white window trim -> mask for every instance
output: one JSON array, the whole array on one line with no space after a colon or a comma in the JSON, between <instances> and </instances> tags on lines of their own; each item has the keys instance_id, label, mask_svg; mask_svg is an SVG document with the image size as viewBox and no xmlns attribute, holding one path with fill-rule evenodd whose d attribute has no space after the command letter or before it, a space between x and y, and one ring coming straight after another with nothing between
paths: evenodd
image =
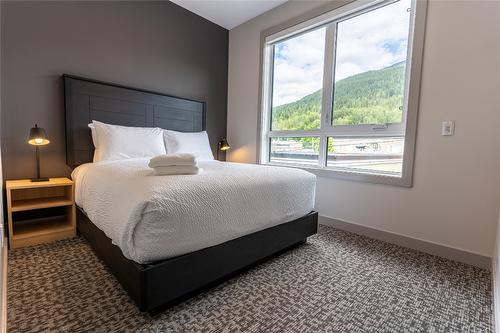
<instances>
[{"instance_id":1,"label":"white window trim","mask_svg":"<svg viewBox=\"0 0 500 333\"><path fill-rule=\"evenodd\" d=\"M424 41L427 0L412 0L412 10L410 18L410 34L406 70L405 91L405 110L401 124L388 124L386 129L381 132L374 131L371 125L345 126L331 126L329 120L332 102L333 81L333 67L326 63L324 74L324 87L332 89L323 89L322 107L321 116L322 124L329 124L319 129L303 131L270 131L272 88L271 90L273 49L269 44L283 41L321 26L325 26L329 29L335 29L334 21L344 20L382 5L394 2L396 0L357 0L338 8L328 10L322 14L309 13L294 20L285 27L274 27L261 33L261 49L260 88L259 100L260 107L258 129L258 142L257 161L261 164L295 167L307 170L319 176L408 187L412 187L414 157L420 89L421 71ZM362 171L345 170L322 167L326 165L326 141L328 136L363 136L363 131L368 137L383 136L405 136L402 177ZM269 162L269 141L271 137L296 137L315 136L320 138L319 166L304 166L295 164L273 163ZM325 61L334 62L332 54L325 53ZM326 43L334 43L331 33L327 33ZM327 52L334 49L325 45Z\"/></svg>"}]
</instances>

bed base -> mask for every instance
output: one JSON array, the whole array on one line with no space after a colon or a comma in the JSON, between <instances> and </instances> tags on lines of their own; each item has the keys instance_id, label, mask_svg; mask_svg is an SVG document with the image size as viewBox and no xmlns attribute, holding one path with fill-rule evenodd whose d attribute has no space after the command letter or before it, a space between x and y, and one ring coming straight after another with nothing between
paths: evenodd
<instances>
[{"instance_id":1,"label":"bed base","mask_svg":"<svg viewBox=\"0 0 500 333\"><path fill-rule=\"evenodd\" d=\"M148 311L152 316L228 279L233 276L306 241L309 236L317 233L317 226L318 216L317 212L312 212L298 219L254 233L211 247L176 257L148 264L139 264L124 257L122 251L98 228L93 224L82 210L77 207L77 224L78 230L90 244L99 258L105 263L137 305L140 311Z\"/></svg>"}]
</instances>

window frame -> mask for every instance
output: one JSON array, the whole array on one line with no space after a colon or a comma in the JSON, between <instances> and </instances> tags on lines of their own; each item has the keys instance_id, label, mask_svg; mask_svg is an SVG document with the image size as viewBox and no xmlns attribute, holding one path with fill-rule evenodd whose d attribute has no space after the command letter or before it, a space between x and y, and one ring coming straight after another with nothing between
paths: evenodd
<instances>
[{"instance_id":1,"label":"window frame","mask_svg":"<svg viewBox=\"0 0 500 333\"><path fill-rule=\"evenodd\" d=\"M386 124L386 128L380 131L372 125L333 125L331 121L334 89L334 49L336 24L343 21L397 1L398 0L357 0L341 7L325 9L322 14L310 13L289 23L284 27L275 27L262 32L261 40L260 92L259 97L260 113L259 111L257 162L263 164L301 168L312 172L319 176L408 187L412 187L412 180L417 122L420 90L421 72L427 4L427 0L412 0L412 10L410 14L410 21L404 97L403 114L401 123ZM323 26L327 27L326 33L321 114L320 129L302 130L271 131L272 84L273 80L274 50L273 45L316 29ZM327 143L328 137L378 137L384 137L393 136L404 137L404 151L401 177L379 173L374 173L327 167ZM270 140L274 137L313 137L320 137L319 163L317 167L303 165L270 162Z\"/></svg>"}]
</instances>

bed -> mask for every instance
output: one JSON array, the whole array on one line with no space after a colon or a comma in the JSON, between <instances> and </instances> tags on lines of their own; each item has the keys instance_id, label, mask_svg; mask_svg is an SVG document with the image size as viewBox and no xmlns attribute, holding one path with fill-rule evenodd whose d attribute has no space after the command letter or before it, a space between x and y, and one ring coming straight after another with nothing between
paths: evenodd
<instances>
[{"instance_id":1,"label":"bed","mask_svg":"<svg viewBox=\"0 0 500 333\"><path fill-rule=\"evenodd\" d=\"M303 170L213 161L199 162L203 172L197 175L154 176L147 166L148 159L142 158L92 163L93 147L90 131L87 126L92 119L118 125L145 127L155 127L184 132L197 132L205 129L205 103L132 88L72 76L64 75L66 122L67 164L74 168L72 176L75 181L75 195L77 206L77 225L78 229L142 311L154 314L265 260L302 243L317 231L317 213L313 211L315 177Z\"/></svg>"}]
</instances>

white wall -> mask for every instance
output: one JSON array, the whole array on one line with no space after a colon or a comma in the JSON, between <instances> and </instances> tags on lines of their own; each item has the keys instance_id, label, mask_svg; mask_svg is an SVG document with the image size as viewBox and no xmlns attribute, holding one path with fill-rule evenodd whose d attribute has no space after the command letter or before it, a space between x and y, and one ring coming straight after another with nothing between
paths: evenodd
<instances>
[{"instance_id":1,"label":"white wall","mask_svg":"<svg viewBox=\"0 0 500 333\"><path fill-rule=\"evenodd\" d=\"M500 22L499 1L431 1L428 8L414 177L414 185L411 189L318 177L316 209L324 216L343 220L484 255L491 256L493 250L500 198L500 152L499 148L500 100ZM259 71L259 47L261 31L286 21L324 4L324 2L295 2L289 2L230 31L229 42L228 139L233 149L229 151L228 160L254 163L256 159ZM456 120L456 134L452 137L440 137L441 120Z\"/></svg>"}]
</instances>

